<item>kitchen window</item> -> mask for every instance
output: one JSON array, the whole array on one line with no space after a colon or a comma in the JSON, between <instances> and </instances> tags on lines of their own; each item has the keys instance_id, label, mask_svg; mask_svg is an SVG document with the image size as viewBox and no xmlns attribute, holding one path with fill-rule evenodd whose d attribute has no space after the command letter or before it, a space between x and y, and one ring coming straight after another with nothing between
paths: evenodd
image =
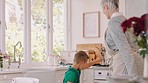
<instances>
[{"instance_id":1,"label":"kitchen window","mask_svg":"<svg viewBox=\"0 0 148 83\"><path fill-rule=\"evenodd\" d=\"M18 61L18 56L22 57L21 58L21 61L24 62L23 51L22 47L24 47L23 43L24 39L23 36L24 38L24 30L23 32L24 24L24 20L23 22L24 18L23 19L24 13L23 14L24 9L24 0L5 0L5 23L6 21L5 27L6 31L5 29L5 41L6 39L5 44L6 50L7 50L9 55L11 56L11 60L13 59L14 53L14 49L15 47L14 47L18 42L22 42L16 47L16 60Z\"/></svg>"},{"instance_id":2,"label":"kitchen window","mask_svg":"<svg viewBox=\"0 0 148 83\"><path fill-rule=\"evenodd\" d=\"M5 22L1 23L0 30L4 35L0 35L0 45L1 45L0 49L5 50L7 51L12 58L10 59L13 60L14 54L14 46L16 46L15 49L16 60L18 60L19 56L21 57L21 63L27 63L25 64L36 63L47 63L48 61L48 56L53 55L59 55L60 51L64 50L65 46L67 46L64 41L69 39L65 39L65 33L67 29L65 29L64 24L65 20L64 19L64 14L65 10L64 10L67 4L64 3L64 0L1 0L0 5L2 6L0 10L0 11L5 12L0 14L1 15L0 20ZM6 18L1 18L4 16Z\"/></svg>"}]
</instances>

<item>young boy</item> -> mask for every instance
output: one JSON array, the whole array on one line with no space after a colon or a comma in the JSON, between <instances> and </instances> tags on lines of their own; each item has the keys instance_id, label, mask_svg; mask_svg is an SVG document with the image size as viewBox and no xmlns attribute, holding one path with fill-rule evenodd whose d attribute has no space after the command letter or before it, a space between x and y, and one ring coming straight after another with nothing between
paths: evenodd
<instances>
[{"instance_id":1,"label":"young boy","mask_svg":"<svg viewBox=\"0 0 148 83\"><path fill-rule=\"evenodd\" d=\"M98 58L95 60L91 62L87 63L88 57L88 55L83 51L78 51L75 55L74 59L73 63L74 62L72 66L69 67L65 74L63 81L63 83L79 83L80 76L81 72L81 70L88 68L93 65L96 64L97 64L102 61L100 60L102 59Z\"/></svg>"}]
</instances>

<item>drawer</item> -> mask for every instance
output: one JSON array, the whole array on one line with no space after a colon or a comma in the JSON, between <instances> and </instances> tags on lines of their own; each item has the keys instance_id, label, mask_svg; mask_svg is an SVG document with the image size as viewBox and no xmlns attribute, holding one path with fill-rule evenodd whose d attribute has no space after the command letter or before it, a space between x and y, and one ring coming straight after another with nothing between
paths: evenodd
<instances>
[{"instance_id":1,"label":"drawer","mask_svg":"<svg viewBox=\"0 0 148 83\"><path fill-rule=\"evenodd\" d=\"M107 76L109 76L109 70L95 70L94 74L94 78L97 79L103 79L101 80L106 79Z\"/></svg>"}]
</instances>

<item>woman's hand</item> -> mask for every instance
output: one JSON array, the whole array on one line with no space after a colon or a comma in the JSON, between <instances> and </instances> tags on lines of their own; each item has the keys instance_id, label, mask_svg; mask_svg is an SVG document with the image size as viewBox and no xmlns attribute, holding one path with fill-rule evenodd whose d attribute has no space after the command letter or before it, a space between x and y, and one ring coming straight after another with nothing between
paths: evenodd
<instances>
[{"instance_id":1,"label":"woman's hand","mask_svg":"<svg viewBox=\"0 0 148 83\"><path fill-rule=\"evenodd\" d=\"M102 61L103 60L99 57L94 60L95 64L100 64Z\"/></svg>"},{"instance_id":2,"label":"woman's hand","mask_svg":"<svg viewBox=\"0 0 148 83\"><path fill-rule=\"evenodd\" d=\"M90 62L84 63L86 62L81 63L79 67L80 70L86 69L92 66L92 65L101 63L101 61L102 61L100 57L99 57L94 60Z\"/></svg>"}]
</instances>

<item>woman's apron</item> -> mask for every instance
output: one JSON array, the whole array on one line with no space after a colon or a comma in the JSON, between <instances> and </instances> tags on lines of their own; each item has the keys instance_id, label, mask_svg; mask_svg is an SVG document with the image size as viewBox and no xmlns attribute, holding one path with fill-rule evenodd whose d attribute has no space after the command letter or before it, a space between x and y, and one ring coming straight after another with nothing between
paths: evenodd
<instances>
[{"instance_id":1,"label":"woman's apron","mask_svg":"<svg viewBox=\"0 0 148 83\"><path fill-rule=\"evenodd\" d=\"M117 75L115 76L119 75L123 75L127 74L127 70L122 58L119 52L120 51L115 51L109 48L109 47L106 41L106 34L107 30L106 28L105 36L104 40L105 38L105 47L108 54L111 58L110 57L110 61L111 59L109 68L110 70L110 74L114 76Z\"/></svg>"}]
</instances>

